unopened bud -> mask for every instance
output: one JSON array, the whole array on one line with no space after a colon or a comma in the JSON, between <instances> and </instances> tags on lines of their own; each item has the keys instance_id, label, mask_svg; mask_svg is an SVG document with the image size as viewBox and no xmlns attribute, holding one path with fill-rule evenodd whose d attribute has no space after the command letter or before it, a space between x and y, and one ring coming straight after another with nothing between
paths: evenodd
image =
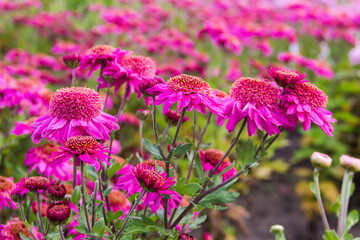
<instances>
[{"instance_id":1,"label":"unopened bud","mask_svg":"<svg viewBox=\"0 0 360 240\"><path fill-rule=\"evenodd\" d=\"M150 110L146 109L138 109L136 113L137 118L143 121L148 119L148 118L150 114Z\"/></svg>"},{"instance_id":2,"label":"unopened bud","mask_svg":"<svg viewBox=\"0 0 360 240\"><path fill-rule=\"evenodd\" d=\"M329 156L323 153L318 152L314 152L311 156L311 161L314 167L322 167L327 168L331 166L332 162L332 158Z\"/></svg>"},{"instance_id":3,"label":"unopened bud","mask_svg":"<svg viewBox=\"0 0 360 240\"><path fill-rule=\"evenodd\" d=\"M360 159L348 156L349 155L342 155L339 160L340 160L340 165L346 169L350 171L354 171L355 172L360 171Z\"/></svg>"}]
</instances>

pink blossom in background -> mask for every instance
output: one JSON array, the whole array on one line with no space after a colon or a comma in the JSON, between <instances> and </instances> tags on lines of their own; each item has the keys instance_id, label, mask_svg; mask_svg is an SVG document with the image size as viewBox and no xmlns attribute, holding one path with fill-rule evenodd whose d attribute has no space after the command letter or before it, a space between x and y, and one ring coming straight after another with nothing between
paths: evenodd
<instances>
[{"instance_id":1,"label":"pink blossom in background","mask_svg":"<svg viewBox=\"0 0 360 240\"><path fill-rule=\"evenodd\" d=\"M2 207L11 208L16 209L17 208L16 204L12 201L11 196L12 191L15 190L15 185L13 182L13 178L8 178L1 176L0 177L0 212L2 209Z\"/></svg>"}]
</instances>

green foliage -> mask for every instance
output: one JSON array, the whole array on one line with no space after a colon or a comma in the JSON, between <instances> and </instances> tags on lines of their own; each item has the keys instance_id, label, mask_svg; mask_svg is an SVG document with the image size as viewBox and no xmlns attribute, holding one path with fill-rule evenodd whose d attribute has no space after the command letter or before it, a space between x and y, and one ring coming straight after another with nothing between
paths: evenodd
<instances>
[{"instance_id":1,"label":"green foliage","mask_svg":"<svg viewBox=\"0 0 360 240\"><path fill-rule=\"evenodd\" d=\"M157 159L163 159L160 153L158 146L156 144L152 144L148 139L144 138L144 143L147 150Z\"/></svg>"},{"instance_id":2,"label":"green foliage","mask_svg":"<svg viewBox=\"0 0 360 240\"><path fill-rule=\"evenodd\" d=\"M193 144L191 143L187 143L185 144L180 144L174 149L173 154L173 155L177 156L175 155L181 155L185 154L188 150L190 150Z\"/></svg>"},{"instance_id":3,"label":"green foliage","mask_svg":"<svg viewBox=\"0 0 360 240\"><path fill-rule=\"evenodd\" d=\"M177 181L176 189L175 189L179 194L191 196L195 196L199 195L197 194L200 189L202 189L201 185L197 183L190 182L190 183L185 184L185 179L186 178L182 177Z\"/></svg>"},{"instance_id":4,"label":"green foliage","mask_svg":"<svg viewBox=\"0 0 360 240\"><path fill-rule=\"evenodd\" d=\"M252 141L249 138L247 141L242 144L241 148L238 146L236 146L236 154L238 158L240 166L245 175L248 173L248 167L250 167L257 162L257 159L255 159L255 155L257 150L257 147L253 145Z\"/></svg>"},{"instance_id":5,"label":"green foliage","mask_svg":"<svg viewBox=\"0 0 360 240\"><path fill-rule=\"evenodd\" d=\"M79 204L79 202L81 198L81 193L80 186L76 186L73 191L72 195L70 199L72 203L76 206L80 205Z\"/></svg>"}]
</instances>

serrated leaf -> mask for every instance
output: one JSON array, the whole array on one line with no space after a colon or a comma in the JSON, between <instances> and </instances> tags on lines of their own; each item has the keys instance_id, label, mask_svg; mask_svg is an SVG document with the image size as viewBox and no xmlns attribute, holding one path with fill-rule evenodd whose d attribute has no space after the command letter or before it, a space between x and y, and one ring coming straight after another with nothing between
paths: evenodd
<instances>
[{"instance_id":1,"label":"serrated leaf","mask_svg":"<svg viewBox=\"0 0 360 240\"><path fill-rule=\"evenodd\" d=\"M81 193L80 186L76 186L74 190L73 191L72 195L70 199L72 203L76 206L80 205L79 204L79 202L81 198Z\"/></svg>"},{"instance_id":2,"label":"serrated leaf","mask_svg":"<svg viewBox=\"0 0 360 240\"><path fill-rule=\"evenodd\" d=\"M106 217L108 221L109 222L114 221L112 220L118 219L123 215L123 211L116 211L115 213L111 210L106 213Z\"/></svg>"},{"instance_id":3,"label":"serrated leaf","mask_svg":"<svg viewBox=\"0 0 360 240\"><path fill-rule=\"evenodd\" d=\"M323 240L339 240L339 238L336 233L335 230L326 230L324 235L323 236Z\"/></svg>"},{"instance_id":4,"label":"serrated leaf","mask_svg":"<svg viewBox=\"0 0 360 240\"><path fill-rule=\"evenodd\" d=\"M174 149L173 154L174 155L181 155L185 154L188 150L190 150L193 144L191 143L186 143L188 144L176 145L178 146Z\"/></svg>"},{"instance_id":5,"label":"serrated leaf","mask_svg":"<svg viewBox=\"0 0 360 240\"><path fill-rule=\"evenodd\" d=\"M79 226L74 226L74 229L79 233L84 234L88 234L87 230L86 230Z\"/></svg>"},{"instance_id":6,"label":"serrated leaf","mask_svg":"<svg viewBox=\"0 0 360 240\"><path fill-rule=\"evenodd\" d=\"M111 167L107 170L107 174L109 179L115 175L117 171L118 171L121 169L121 165L120 162L115 162L115 163L111 165Z\"/></svg>"},{"instance_id":7,"label":"serrated leaf","mask_svg":"<svg viewBox=\"0 0 360 240\"><path fill-rule=\"evenodd\" d=\"M201 184L204 182L204 176L202 164L200 158L198 154L197 154L195 158L195 169L200 181L200 185Z\"/></svg>"},{"instance_id":8,"label":"serrated leaf","mask_svg":"<svg viewBox=\"0 0 360 240\"><path fill-rule=\"evenodd\" d=\"M177 181L177 183L175 191L179 193L179 194L191 196L197 196L198 191L202 188L200 184L196 183L192 183L185 184L185 178L183 177Z\"/></svg>"},{"instance_id":9,"label":"serrated leaf","mask_svg":"<svg viewBox=\"0 0 360 240\"><path fill-rule=\"evenodd\" d=\"M88 229L87 225L85 221L85 215L81 213L81 210L80 213L82 215L84 215L80 217L82 218L78 218L76 215L77 222L78 222L80 227L86 231L86 233L88 233ZM83 209L82 207L81 209Z\"/></svg>"},{"instance_id":10,"label":"serrated leaf","mask_svg":"<svg viewBox=\"0 0 360 240\"><path fill-rule=\"evenodd\" d=\"M239 164L245 175L247 174L247 167L253 164L258 161L255 158L256 150L257 152L257 147L253 145L250 139L249 140L243 143L241 147L241 148L238 146L236 146L236 154L239 160Z\"/></svg>"},{"instance_id":11,"label":"serrated leaf","mask_svg":"<svg viewBox=\"0 0 360 240\"><path fill-rule=\"evenodd\" d=\"M102 201L97 205L96 210L96 216L99 218L103 216L102 213L102 209L104 206L104 202Z\"/></svg>"},{"instance_id":12,"label":"serrated leaf","mask_svg":"<svg viewBox=\"0 0 360 240\"><path fill-rule=\"evenodd\" d=\"M358 213L355 209L351 211L350 211L347 217L346 224L346 231L349 231L354 225L358 223L359 219L359 217Z\"/></svg>"},{"instance_id":13,"label":"serrated leaf","mask_svg":"<svg viewBox=\"0 0 360 240\"><path fill-rule=\"evenodd\" d=\"M207 217L208 216L204 215L200 217L198 217L193 221L192 221L188 227L190 229L196 229L200 228L202 223L205 222L205 221Z\"/></svg>"},{"instance_id":14,"label":"serrated leaf","mask_svg":"<svg viewBox=\"0 0 360 240\"><path fill-rule=\"evenodd\" d=\"M152 144L148 139L144 138L144 142L143 140L146 149L157 159L162 159L162 157L159 150L157 145L156 144Z\"/></svg>"},{"instance_id":15,"label":"serrated leaf","mask_svg":"<svg viewBox=\"0 0 360 240\"><path fill-rule=\"evenodd\" d=\"M105 231L105 227L104 218L100 218L94 225L92 229L92 233L100 233Z\"/></svg>"},{"instance_id":16,"label":"serrated leaf","mask_svg":"<svg viewBox=\"0 0 360 240\"><path fill-rule=\"evenodd\" d=\"M340 212L341 206L339 202L335 202L335 203L331 205L331 211L336 214L337 218L338 217Z\"/></svg>"}]
</instances>

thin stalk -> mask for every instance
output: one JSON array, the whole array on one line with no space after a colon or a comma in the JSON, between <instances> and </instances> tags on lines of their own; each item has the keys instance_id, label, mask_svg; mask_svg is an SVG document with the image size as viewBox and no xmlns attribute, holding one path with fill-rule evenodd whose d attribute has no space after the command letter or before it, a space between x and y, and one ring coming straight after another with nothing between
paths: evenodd
<instances>
[{"instance_id":1,"label":"thin stalk","mask_svg":"<svg viewBox=\"0 0 360 240\"><path fill-rule=\"evenodd\" d=\"M195 147L196 135L196 112L197 111L193 110L193 143Z\"/></svg>"},{"instance_id":2,"label":"thin stalk","mask_svg":"<svg viewBox=\"0 0 360 240\"><path fill-rule=\"evenodd\" d=\"M255 154L256 157L259 153L263 144L264 144L268 136L268 133L266 133L261 140L261 142Z\"/></svg>"},{"instance_id":3,"label":"thin stalk","mask_svg":"<svg viewBox=\"0 0 360 240\"><path fill-rule=\"evenodd\" d=\"M153 118L153 128L156 142L158 141L158 137L156 125L156 105L154 104L155 100L155 98L153 95L153 108L152 112Z\"/></svg>"},{"instance_id":4,"label":"thin stalk","mask_svg":"<svg viewBox=\"0 0 360 240\"><path fill-rule=\"evenodd\" d=\"M64 233L63 235L62 225L59 225L58 228L60 234L60 238L61 240L65 240Z\"/></svg>"},{"instance_id":5,"label":"thin stalk","mask_svg":"<svg viewBox=\"0 0 360 240\"><path fill-rule=\"evenodd\" d=\"M104 199L102 188L102 184L100 182L99 187L99 191L101 199L101 201L105 202ZM103 206L102 210L104 219L105 225L107 225L107 221L105 208Z\"/></svg>"},{"instance_id":6,"label":"thin stalk","mask_svg":"<svg viewBox=\"0 0 360 240\"><path fill-rule=\"evenodd\" d=\"M126 86L126 89L124 94L120 105L116 116L117 122L119 118L119 117L122 112L126 102L126 97L128 94L130 90L130 87L128 83Z\"/></svg>"},{"instance_id":7,"label":"thin stalk","mask_svg":"<svg viewBox=\"0 0 360 240\"><path fill-rule=\"evenodd\" d=\"M143 120L140 120L139 132L140 140L140 152L141 158L144 158L143 145L142 135L143 129Z\"/></svg>"},{"instance_id":8,"label":"thin stalk","mask_svg":"<svg viewBox=\"0 0 360 240\"><path fill-rule=\"evenodd\" d=\"M328 230L330 229L326 214L321 197L320 189L319 184L319 171L316 167L314 170L313 176L316 189L316 193L315 196L317 200L318 205L323 224L326 230Z\"/></svg>"},{"instance_id":9,"label":"thin stalk","mask_svg":"<svg viewBox=\"0 0 360 240\"><path fill-rule=\"evenodd\" d=\"M230 146L221 159L215 167L210 172L208 177L210 178L215 174L216 170L220 167L222 163L229 154L233 148L236 144L246 124L246 118L244 118L243 121L242 125L239 130L237 134L233 140Z\"/></svg>"},{"instance_id":10,"label":"thin stalk","mask_svg":"<svg viewBox=\"0 0 360 240\"><path fill-rule=\"evenodd\" d=\"M167 229L168 225L167 213L168 211L168 199L165 199L164 212L164 228Z\"/></svg>"},{"instance_id":11,"label":"thin stalk","mask_svg":"<svg viewBox=\"0 0 360 240\"><path fill-rule=\"evenodd\" d=\"M342 232L346 230L346 221L348 209L348 205L350 196L352 181L354 173L350 171L346 171L344 175L341 189L340 206L340 211L338 221L338 226L337 230L338 236L341 236Z\"/></svg>"},{"instance_id":12,"label":"thin stalk","mask_svg":"<svg viewBox=\"0 0 360 240\"><path fill-rule=\"evenodd\" d=\"M91 226L88 213L86 200L85 195L85 188L84 171L84 163L85 162L81 161L81 192L82 202L84 209L86 221L88 228L89 232L91 232Z\"/></svg>"},{"instance_id":13,"label":"thin stalk","mask_svg":"<svg viewBox=\"0 0 360 240\"><path fill-rule=\"evenodd\" d=\"M46 234L42 219L41 210L41 199L40 195L38 191L36 191L36 196L38 208L38 214L37 212L38 219L40 223L40 225L41 231L44 236L46 236Z\"/></svg>"},{"instance_id":14,"label":"thin stalk","mask_svg":"<svg viewBox=\"0 0 360 240\"><path fill-rule=\"evenodd\" d=\"M92 220L91 218L92 223L92 227L94 227L96 220L96 199L98 191L99 185L99 181L98 179L95 183L95 185L93 193L92 210Z\"/></svg>"},{"instance_id":15,"label":"thin stalk","mask_svg":"<svg viewBox=\"0 0 360 240\"><path fill-rule=\"evenodd\" d=\"M103 112L106 112L106 107L109 95L110 83L109 81L108 83L106 93L106 95L103 108Z\"/></svg>"},{"instance_id":16,"label":"thin stalk","mask_svg":"<svg viewBox=\"0 0 360 240\"><path fill-rule=\"evenodd\" d=\"M77 173L76 175L77 170L75 160L73 157L73 188L74 190L77 185L76 181L77 179Z\"/></svg>"},{"instance_id":17,"label":"thin stalk","mask_svg":"<svg viewBox=\"0 0 360 240\"><path fill-rule=\"evenodd\" d=\"M75 68L72 68L72 83L75 88L76 86L76 81Z\"/></svg>"},{"instance_id":18,"label":"thin stalk","mask_svg":"<svg viewBox=\"0 0 360 240\"><path fill-rule=\"evenodd\" d=\"M135 208L137 207L141 200L144 196L146 193L146 192L144 189L140 194L138 198L132 206L127 215L121 228L117 234L116 233L115 239L117 239L122 236L124 230L127 224L130 219L130 217Z\"/></svg>"},{"instance_id":19,"label":"thin stalk","mask_svg":"<svg viewBox=\"0 0 360 240\"><path fill-rule=\"evenodd\" d=\"M182 109L181 115L179 120L177 124L175 133L172 144L172 146L173 148L175 144L180 130L181 125L183 121L184 116L186 111L186 107Z\"/></svg>"},{"instance_id":20,"label":"thin stalk","mask_svg":"<svg viewBox=\"0 0 360 240\"><path fill-rule=\"evenodd\" d=\"M196 149L192 158L191 161L188 171L187 176L185 183L189 180L193 166L194 162L195 159L198 151L199 151L202 140L205 133L210 122L210 121L212 114L213 113L209 112L206 123L202 132L198 141L198 143Z\"/></svg>"},{"instance_id":21,"label":"thin stalk","mask_svg":"<svg viewBox=\"0 0 360 240\"><path fill-rule=\"evenodd\" d=\"M170 128L170 125L168 124L162 135L162 139L160 143L161 145L163 143L166 136L167 135Z\"/></svg>"},{"instance_id":22,"label":"thin stalk","mask_svg":"<svg viewBox=\"0 0 360 240\"><path fill-rule=\"evenodd\" d=\"M19 205L20 213L22 220L24 223L28 222L25 217L23 210L22 202L20 202ZM34 240L37 240L37 238L36 238L30 228L29 231L31 235Z\"/></svg>"}]
</instances>

